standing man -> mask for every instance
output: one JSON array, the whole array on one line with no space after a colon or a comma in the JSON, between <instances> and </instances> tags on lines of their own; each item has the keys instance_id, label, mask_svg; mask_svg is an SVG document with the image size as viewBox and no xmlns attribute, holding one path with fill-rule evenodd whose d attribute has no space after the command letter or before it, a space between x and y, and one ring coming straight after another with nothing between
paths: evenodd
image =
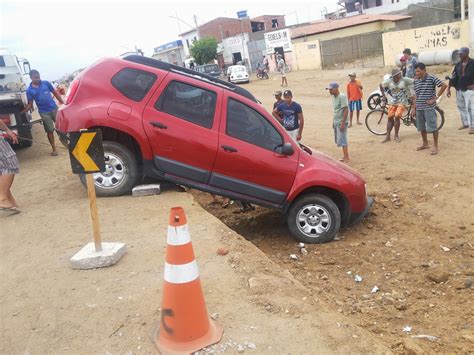
<instances>
[{"instance_id":1,"label":"standing man","mask_svg":"<svg viewBox=\"0 0 474 355\"><path fill-rule=\"evenodd\" d=\"M25 113L33 108L33 101L35 101L40 115L42 119L44 129L47 134L48 139L52 147L52 156L58 156L55 144L54 133L57 108L58 108L51 94L52 93L61 104L64 104L62 97L58 94L50 82L41 80L39 72L36 70L31 70L30 73L31 83L27 90L27 95L28 103L25 109L20 113Z\"/></svg>"},{"instance_id":2,"label":"standing man","mask_svg":"<svg viewBox=\"0 0 474 355\"><path fill-rule=\"evenodd\" d=\"M288 86L286 75L286 69L285 71L286 64L281 54L278 54L277 57L277 66L278 70L281 75L281 86L284 87Z\"/></svg>"},{"instance_id":3,"label":"standing man","mask_svg":"<svg viewBox=\"0 0 474 355\"><path fill-rule=\"evenodd\" d=\"M276 100L273 105L273 110L275 110L278 106L284 102L282 98L282 91L279 90L274 93L274 96Z\"/></svg>"},{"instance_id":4,"label":"standing man","mask_svg":"<svg viewBox=\"0 0 474 355\"><path fill-rule=\"evenodd\" d=\"M267 71L268 73L269 71L269 63L268 59L264 54L263 56L263 61L262 61L264 66Z\"/></svg>"},{"instance_id":5,"label":"standing man","mask_svg":"<svg viewBox=\"0 0 474 355\"><path fill-rule=\"evenodd\" d=\"M333 107L334 111L333 122L333 128L334 132L335 142L338 147L342 147L343 153L343 157L339 161L347 163L350 161L348 152L347 129L348 103L347 96L339 91L339 84L335 82L331 82L326 88L333 97Z\"/></svg>"},{"instance_id":6,"label":"standing man","mask_svg":"<svg viewBox=\"0 0 474 355\"><path fill-rule=\"evenodd\" d=\"M445 83L438 78L426 72L425 64L420 62L415 67L415 81L414 85L416 97L415 111L416 109L416 118L417 128L421 135L424 143L416 149L417 151L429 148L427 137L427 133L433 133L433 137L434 143L431 151L431 155L435 155L439 153L438 142L438 134L436 110L435 111L436 100L441 97L447 86ZM436 87L441 87L437 95L436 91Z\"/></svg>"},{"instance_id":7,"label":"standing man","mask_svg":"<svg viewBox=\"0 0 474 355\"><path fill-rule=\"evenodd\" d=\"M349 101L350 118L350 122L348 127L352 127L353 116L353 112L356 111L357 121L358 126L362 124L360 121L360 112L362 108L362 91L363 87L360 81L356 79L356 73L352 71L349 75L350 80L346 87L346 90Z\"/></svg>"},{"instance_id":8,"label":"standing man","mask_svg":"<svg viewBox=\"0 0 474 355\"><path fill-rule=\"evenodd\" d=\"M469 57L469 48L463 47L458 50L460 61L455 66L451 78L450 78L447 92L447 96L451 98L451 87L455 87L456 91L456 103L461 115L462 126L458 130L462 130L470 127L469 134L474 134L474 59Z\"/></svg>"},{"instance_id":9,"label":"standing man","mask_svg":"<svg viewBox=\"0 0 474 355\"><path fill-rule=\"evenodd\" d=\"M19 213L20 211L16 202L11 192L11 187L15 176L19 171L19 164L15 153L8 142L0 135L0 212L5 212L11 215ZM15 133L10 130L3 120L0 120L0 130L5 132L14 144L18 144L18 138Z\"/></svg>"},{"instance_id":10,"label":"standing man","mask_svg":"<svg viewBox=\"0 0 474 355\"><path fill-rule=\"evenodd\" d=\"M405 76L413 79L415 74L415 67L418 62L416 58L412 55L411 50L410 48L405 48L403 52L404 55L406 59L406 71Z\"/></svg>"},{"instance_id":11,"label":"standing man","mask_svg":"<svg viewBox=\"0 0 474 355\"><path fill-rule=\"evenodd\" d=\"M273 110L272 114L284 127L288 132L291 137L296 141L301 140L304 126L304 119L301 105L293 101L292 100L292 92L289 90L285 90L283 93L284 102L279 105Z\"/></svg>"},{"instance_id":12,"label":"standing man","mask_svg":"<svg viewBox=\"0 0 474 355\"><path fill-rule=\"evenodd\" d=\"M384 99L387 100L385 92L389 90L390 94L388 113L387 132L386 138L381 142L384 143L391 141L391 133L393 126L395 129L394 140L398 143L400 142L399 133L400 125L400 121L409 103L408 100L411 96L412 105L414 105L414 95L412 95L410 88L413 84L414 80L406 77L402 77L402 73L400 69L393 69L391 77L380 84L380 90Z\"/></svg>"}]
</instances>

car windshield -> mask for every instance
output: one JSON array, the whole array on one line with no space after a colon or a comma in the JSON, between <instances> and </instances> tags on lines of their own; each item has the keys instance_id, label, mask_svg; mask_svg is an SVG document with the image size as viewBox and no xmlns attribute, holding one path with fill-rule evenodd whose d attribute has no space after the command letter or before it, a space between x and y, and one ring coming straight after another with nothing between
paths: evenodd
<instances>
[{"instance_id":1,"label":"car windshield","mask_svg":"<svg viewBox=\"0 0 474 355\"><path fill-rule=\"evenodd\" d=\"M232 68L232 72L244 72L246 71L245 67L241 66L237 66L239 67L234 67Z\"/></svg>"}]
</instances>

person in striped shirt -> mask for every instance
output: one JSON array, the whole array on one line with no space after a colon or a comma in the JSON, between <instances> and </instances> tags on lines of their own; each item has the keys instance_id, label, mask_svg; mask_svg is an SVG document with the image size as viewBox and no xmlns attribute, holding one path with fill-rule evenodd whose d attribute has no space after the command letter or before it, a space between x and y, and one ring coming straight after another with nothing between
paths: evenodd
<instances>
[{"instance_id":1,"label":"person in striped shirt","mask_svg":"<svg viewBox=\"0 0 474 355\"><path fill-rule=\"evenodd\" d=\"M441 97L447 87L446 83L445 83L438 78L432 75L427 73L425 64L420 62L415 65L415 76L414 89L416 98L414 110L411 112L416 112L416 121L417 129L421 134L423 142L416 150L418 151L430 148L427 138L427 133L433 133L433 147L431 151L431 155L435 155L439 153L438 142L438 133L437 118L435 108L437 99ZM441 88L436 94L436 87Z\"/></svg>"}]
</instances>

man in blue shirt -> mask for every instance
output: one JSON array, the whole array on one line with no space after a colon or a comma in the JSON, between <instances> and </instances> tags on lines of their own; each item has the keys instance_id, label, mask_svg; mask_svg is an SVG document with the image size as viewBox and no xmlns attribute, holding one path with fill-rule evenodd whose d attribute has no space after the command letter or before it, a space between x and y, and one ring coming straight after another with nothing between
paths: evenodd
<instances>
[{"instance_id":1,"label":"man in blue shirt","mask_svg":"<svg viewBox=\"0 0 474 355\"><path fill-rule=\"evenodd\" d=\"M301 105L293 101L292 100L292 92L289 90L285 90L283 93L283 97L284 101L280 104L273 110L272 114L285 128L289 134L295 141L299 141L302 137L302 133L304 125L304 119Z\"/></svg>"},{"instance_id":2,"label":"man in blue shirt","mask_svg":"<svg viewBox=\"0 0 474 355\"><path fill-rule=\"evenodd\" d=\"M39 72L36 70L30 70L30 77L32 81L26 92L27 94L28 103L25 109L21 113L27 112L33 108L33 100L36 104L40 115L42 119L44 129L47 134L48 139L52 147L52 156L57 156L57 152L55 144L54 133L55 126L54 125L56 118L57 108L58 108L51 94L53 94L60 103L64 104L62 97L58 94L50 82L41 80Z\"/></svg>"}]
</instances>

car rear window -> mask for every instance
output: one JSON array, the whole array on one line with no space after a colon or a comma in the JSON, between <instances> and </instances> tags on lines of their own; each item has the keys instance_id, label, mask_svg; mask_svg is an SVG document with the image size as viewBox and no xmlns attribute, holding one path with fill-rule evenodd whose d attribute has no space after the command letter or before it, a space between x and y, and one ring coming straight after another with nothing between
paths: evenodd
<instances>
[{"instance_id":1,"label":"car rear window","mask_svg":"<svg viewBox=\"0 0 474 355\"><path fill-rule=\"evenodd\" d=\"M191 85L176 81L172 81L167 87L155 104L155 108L160 111L165 112L176 117L207 128L211 128L213 124L215 108L216 109L217 93Z\"/></svg>"},{"instance_id":2,"label":"car rear window","mask_svg":"<svg viewBox=\"0 0 474 355\"><path fill-rule=\"evenodd\" d=\"M132 68L125 68L120 71L114 75L111 81L112 85L121 93L126 97L134 101L140 102L147 94L158 78L155 74L145 71Z\"/></svg>"}]
</instances>

